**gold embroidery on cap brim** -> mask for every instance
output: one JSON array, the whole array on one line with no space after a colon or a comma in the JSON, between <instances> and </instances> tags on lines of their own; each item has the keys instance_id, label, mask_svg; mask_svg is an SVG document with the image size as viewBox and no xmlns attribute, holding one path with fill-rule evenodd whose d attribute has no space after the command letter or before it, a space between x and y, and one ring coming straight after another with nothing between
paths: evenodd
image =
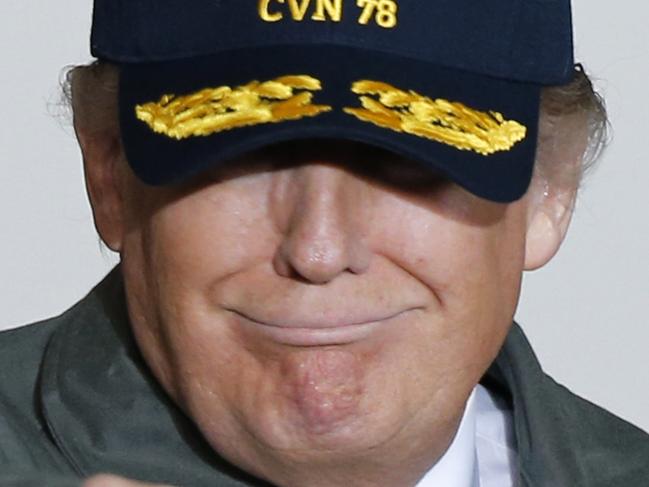
<instances>
[{"instance_id":1,"label":"gold embroidery on cap brim","mask_svg":"<svg viewBox=\"0 0 649 487\"><path fill-rule=\"evenodd\" d=\"M241 127L295 120L307 117L313 117L331 110L331 106L313 104L313 92L322 90L321 81L308 75L290 75L263 82L253 81L245 85L233 88L226 86L204 89L192 94L181 96L171 94L165 95L157 102L151 102L136 106L135 111L137 119L144 122L155 132L179 140L192 137L205 136Z\"/></svg>"},{"instance_id":2,"label":"gold embroidery on cap brim","mask_svg":"<svg viewBox=\"0 0 649 487\"><path fill-rule=\"evenodd\" d=\"M413 91L403 91L389 84L377 81L361 80L353 84L352 91L359 96L362 108L344 108L345 112L363 121L398 132L402 132L449 145L461 150L473 151L483 155L488 155L501 151L508 151L525 138L528 129L517 121L505 120L502 114L494 111L484 112L472 109L461 103L440 99L433 100Z\"/></svg>"}]
</instances>

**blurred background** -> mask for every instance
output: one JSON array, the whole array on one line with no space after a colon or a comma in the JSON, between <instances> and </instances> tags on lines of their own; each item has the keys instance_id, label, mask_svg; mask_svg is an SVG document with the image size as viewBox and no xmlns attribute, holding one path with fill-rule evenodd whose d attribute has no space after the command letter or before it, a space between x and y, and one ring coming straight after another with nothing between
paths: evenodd
<instances>
[{"instance_id":1,"label":"blurred background","mask_svg":"<svg viewBox=\"0 0 649 487\"><path fill-rule=\"evenodd\" d=\"M613 126L613 142L598 167L585 181L569 237L559 254L549 266L525 277L522 301L517 318L527 332L546 370L569 388L649 431L649 322L646 311L649 306L649 142L649 88L649 31L646 25L649 6L636 0L574 0L577 59L583 63L607 101ZM0 51L3 60L0 87L4 116L0 118L0 256L0 330L57 315L79 299L118 261L115 256L101 249L92 222L84 188L79 151L61 99L59 82L65 66L89 62L88 43L92 1L47 2L32 0L3 0L0 10Z\"/></svg>"}]
</instances>

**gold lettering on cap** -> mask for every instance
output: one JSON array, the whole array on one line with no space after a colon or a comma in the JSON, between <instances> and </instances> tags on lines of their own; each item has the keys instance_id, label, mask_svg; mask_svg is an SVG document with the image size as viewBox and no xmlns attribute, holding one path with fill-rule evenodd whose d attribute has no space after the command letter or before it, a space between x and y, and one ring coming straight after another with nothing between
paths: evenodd
<instances>
[{"instance_id":1,"label":"gold lettering on cap","mask_svg":"<svg viewBox=\"0 0 649 487\"><path fill-rule=\"evenodd\" d=\"M289 7L291 12L292 19L296 21L301 22L304 18L308 9L311 0L288 0Z\"/></svg>"},{"instance_id":2,"label":"gold lettering on cap","mask_svg":"<svg viewBox=\"0 0 649 487\"><path fill-rule=\"evenodd\" d=\"M310 8L314 8L310 20L321 22L329 21L334 22L341 22L343 15L343 0L259 0L258 7L259 16L263 21L273 23L285 19L285 13L290 13L290 17L293 21L300 22L304 21ZM356 5L361 11L358 20L358 24L367 25L373 22L384 29L392 29L398 25L398 14L399 8L397 0L356 0ZM271 3L275 3L273 10L271 12Z\"/></svg>"},{"instance_id":3,"label":"gold lettering on cap","mask_svg":"<svg viewBox=\"0 0 649 487\"><path fill-rule=\"evenodd\" d=\"M322 90L321 81L308 75L288 75L264 82L254 81L239 87L222 86L213 88L207 88L191 94L180 96L171 94L163 96L159 101L142 104L135 107L135 114L137 119L147 124L152 131L177 140L200 136L206 136L216 133L243 127L301 119L307 117L313 117L332 110L331 106L313 104L313 92Z\"/></svg>"},{"instance_id":4,"label":"gold lettering on cap","mask_svg":"<svg viewBox=\"0 0 649 487\"><path fill-rule=\"evenodd\" d=\"M342 18L342 0L317 0L316 9L312 17L313 20L320 21L326 21L328 18L334 22L340 22Z\"/></svg>"},{"instance_id":5,"label":"gold lettering on cap","mask_svg":"<svg viewBox=\"0 0 649 487\"><path fill-rule=\"evenodd\" d=\"M305 19L310 7L313 7L313 12L310 18L315 21L324 22L324 21L341 22L343 13L343 0L259 0L258 7L259 17L266 22L277 22L284 19L284 14L281 9L271 12L271 3L281 4L288 7L291 19L297 22L301 22ZM274 6L279 9L279 4Z\"/></svg>"},{"instance_id":6,"label":"gold lettering on cap","mask_svg":"<svg viewBox=\"0 0 649 487\"><path fill-rule=\"evenodd\" d=\"M431 99L412 91L403 91L389 84L378 81L362 80L353 84L352 91L359 96L362 107L354 108L344 108L345 112L363 121L397 132L401 132L449 145L461 150L473 151L483 155L488 155L502 151L509 151L519 142L525 139L528 129L519 122L505 119L501 113L493 111L484 112L473 109L459 102L453 102L443 99Z\"/></svg>"},{"instance_id":7,"label":"gold lettering on cap","mask_svg":"<svg viewBox=\"0 0 649 487\"><path fill-rule=\"evenodd\" d=\"M261 19L267 22L275 22L279 21L283 19L283 14L280 12L271 13L269 9L271 0L259 0L258 11ZM280 3L284 3L284 0L275 0Z\"/></svg>"},{"instance_id":8,"label":"gold lettering on cap","mask_svg":"<svg viewBox=\"0 0 649 487\"><path fill-rule=\"evenodd\" d=\"M396 27L398 22L398 5L395 0L357 0L357 6L363 10L359 18L358 23L362 25L367 25L373 18L380 27L388 29Z\"/></svg>"}]
</instances>

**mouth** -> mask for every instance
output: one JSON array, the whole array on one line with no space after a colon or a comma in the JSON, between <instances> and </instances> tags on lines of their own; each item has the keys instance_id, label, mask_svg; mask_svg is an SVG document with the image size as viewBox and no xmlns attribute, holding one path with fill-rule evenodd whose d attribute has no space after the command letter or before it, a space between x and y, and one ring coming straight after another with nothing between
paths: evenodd
<instances>
[{"instance_id":1,"label":"mouth","mask_svg":"<svg viewBox=\"0 0 649 487\"><path fill-rule=\"evenodd\" d=\"M278 344L300 347L318 347L350 344L367 339L410 310L403 311L387 316L379 318L371 318L364 321L337 324L317 323L310 323L302 325L297 324L285 325L260 321L237 311L230 310L238 319L240 326Z\"/></svg>"}]
</instances>

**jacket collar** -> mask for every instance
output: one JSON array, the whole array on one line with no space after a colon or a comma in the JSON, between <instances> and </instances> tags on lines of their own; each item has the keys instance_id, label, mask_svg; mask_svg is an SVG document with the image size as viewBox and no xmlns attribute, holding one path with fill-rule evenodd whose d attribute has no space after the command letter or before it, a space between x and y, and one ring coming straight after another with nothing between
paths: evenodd
<instances>
[{"instance_id":1,"label":"jacket collar","mask_svg":"<svg viewBox=\"0 0 649 487\"><path fill-rule=\"evenodd\" d=\"M168 398L147 369L138 351L129 329L121 275L116 268L81 302L60 318L64 321L49 342L44 359L40 390L41 406L49 429L59 448L82 477L108 471L132 478L191 487L209 485L232 487L269 485L249 476L215 455L189 420Z\"/></svg>"},{"instance_id":2,"label":"jacket collar","mask_svg":"<svg viewBox=\"0 0 649 487\"><path fill-rule=\"evenodd\" d=\"M520 326L515 322L499 354L483 379L484 384L509 400L512 405L515 437L522 485L526 487L574 486L583 485L584 479L588 478L583 460L579 455L584 452L584 446L581 442L581 435L575 434L574 426L580 423L579 418L570 418L568 405L574 400L574 396L544 373L536 356ZM569 394L569 401L562 401L562 395L566 400Z\"/></svg>"}]
</instances>

